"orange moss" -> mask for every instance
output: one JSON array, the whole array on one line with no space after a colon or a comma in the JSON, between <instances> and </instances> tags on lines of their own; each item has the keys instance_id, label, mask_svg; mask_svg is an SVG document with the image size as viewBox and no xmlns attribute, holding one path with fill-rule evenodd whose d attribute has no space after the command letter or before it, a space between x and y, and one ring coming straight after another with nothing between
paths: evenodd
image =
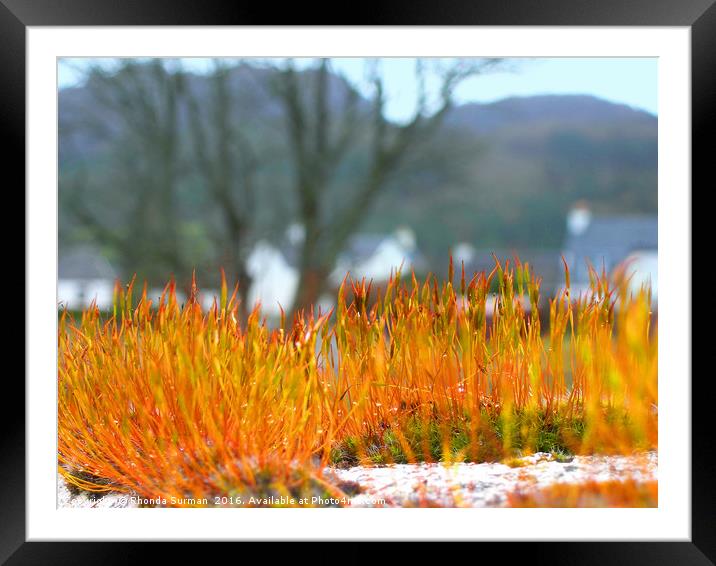
<instances>
[{"instance_id":1,"label":"orange moss","mask_svg":"<svg viewBox=\"0 0 716 566\"><path fill-rule=\"evenodd\" d=\"M650 331L649 291L630 294L624 279L593 275L591 295L576 299L569 296L569 286L550 302L549 336L542 335L539 318L525 311L521 297L527 296L536 314L540 282L526 264L497 263L492 273L477 273L468 283L462 275L459 289L431 278L406 284L398 271L377 300L369 301L370 283L350 281L352 300L347 304L343 284L330 314L300 313L289 327L267 328L257 307L242 326L237 320L237 290L230 298L224 280L220 300L207 312L202 311L195 282L186 304L178 305L174 282L169 283L156 307L143 292L136 305L132 298L133 284L116 287L114 315L104 321L96 307L88 308L77 323L64 312L59 327L58 425L60 470L69 481L89 490L126 489L147 497L200 497L257 491L281 494L320 484L320 471L334 448L349 439L379 438L389 430L410 460L415 447L408 440L415 422L438 426L449 449L449 437L455 430L467 430L471 441L455 458L490 458L495 447L484 445L486 435L499 442L502 456L512 455L516 437L524 452L534 448L541 424L577 420L585 425L581 435L558 431L573 452L627 452L657 446L657 333ZM486 303L493 278L497 276L500 290L490 328L486 324ZM484 423L499 418L500 435ZM424 445L423 460L431 457L429 447Z\"/></svg>"},{"instance_id":2,"label":"orange moss","mask_svg":"<svg viewBox=\"0 0 716 566\"><path fill-rule=\"evenodd\" d=\"M559 483L545 489L527 492L515 492L508 495L507 507L558 507L563 508L586 507L658 507L658 481L639 482L630 479L625 481L616 480L603 482L590 481L586 483L574 484Z\"/></svg>"}]
</instances>

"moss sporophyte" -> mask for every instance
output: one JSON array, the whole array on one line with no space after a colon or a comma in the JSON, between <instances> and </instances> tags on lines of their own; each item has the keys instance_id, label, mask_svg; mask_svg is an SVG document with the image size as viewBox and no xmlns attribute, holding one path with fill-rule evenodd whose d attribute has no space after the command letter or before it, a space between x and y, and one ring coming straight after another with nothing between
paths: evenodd
<instances>
[{"instance_id":1,"label":"moss sporophyte","mask_svg":"<svg viewBox=\"0 0 716 566\"><path fill-rule=\"evenodd\" d=\"M545 329L539 316L540 280L526 263L496 260L493 272L462 276L458 286L449 279L403 277L399 271L380 289L374 290L369 282L346 279L337 294L335 308L326 314L309 309L297 313L291 324L269 329L257 306L245 322L239 321L237 288L230 296L224 280L220 299L208 310L202 309L195 281L188 300L179 305L175 282L170 282L156 305L147 298L146 288L137 298L133 286L116 285L114 311L105 317L92 305L76 321L68 312L61 313L58 340L58 465L69 483L89 491L115 490L189 506L213 505L213 497L287 498L290 503L317 497L341 499L345 491L327 482L320 471L327 465L378 465L409 462L477 462L507 459L541 450L562 455L630 452L657 448L657 336L648 287L632 293L624 274L593 273L590 292L572 296L566 268L566 287L546 302Z\"/></svg>"}]
</instances>

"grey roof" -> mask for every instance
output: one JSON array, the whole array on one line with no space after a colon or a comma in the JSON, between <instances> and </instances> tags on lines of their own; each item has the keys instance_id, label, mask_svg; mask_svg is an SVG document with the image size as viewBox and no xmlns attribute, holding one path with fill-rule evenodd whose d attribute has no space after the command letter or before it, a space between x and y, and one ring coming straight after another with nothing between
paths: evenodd
<instances>
[{"instance_id":1,"label":"grey roof","mask_svg":"<svg viewBox=\"0 0 716 566\"><path fill-rule=\"evenodd\" d=\"M354 235L349 239L339 257L339 262L354 267L370 259L377 250L381 243L394 236L391 234L386 234L364 233ZM416 247L406 253L404 265L405 269L411 268L420 273L427 270L427 261L425 257L419 249ZM388 268L396 268L400 266L385 266Z\"/></svg>"},{"instance_id":2,"label":"grey roof","mask_svg":"<svg viewBox=\"0 0 716 566\"><path fill-rule=\"evenodd\" d=\"M565 255L570 263L573 280L580 282L588 280L587 259L599 270L603 263L607 270L611 270L636 250L658 250L658 224L656 215L612 215L593 217L585 230L580 234L567 233L564 248Z\"/></svg>"},{"instance_id":3,"label":"grey roof","mask_svg":"<svg viewBox=\"0 0 716 566\"><path fill-rule=\"evenodd\" d=\"M280 253L281 253L289 266L294 268L298 268L300 260L300 246L292 245L288 243L283 243L279 248Z\"/></svg>"},{"instance_id":4,"label":"grey roof","mask_svg":"<svg viewBox=\"0 0 716 566\"><path fill-rule=\"evenodd\" d=\"M352 262L358 262L366 260L372 256L383 241L390 236L379 234L359 234L351 237L347 243L341 255L348 258Z\"/></svg>"},{"instance_id":5,"label":"grey roof","mask_svg":"<svg viewBox=\"0 0 716 566\"><path fill-rule=\"evenodd\" d=\"M391 236L388 234L358 234L349 238L340 254L340 259L351 264L359 263L368 259L373 255L379 246L385 239ZM289 243L285 243L281 246L280 250L289 265L293 267L297 267L300 259L300 246L290 245ZM421 254L416 251L412 253L417 257Z\"/></svg>"},{"instance_id":6,"label":"grey roof","mask_svg":"<svg viewBox=\"0 0 716 566\"><path fill-rule=\"evenodd\" d=\"M117 274L108 261L100 253L93 249L88 247L82 247L65 251L61 249L59 254L58 277L61 279L115 279Z\"/></svg>"}]
</instances>

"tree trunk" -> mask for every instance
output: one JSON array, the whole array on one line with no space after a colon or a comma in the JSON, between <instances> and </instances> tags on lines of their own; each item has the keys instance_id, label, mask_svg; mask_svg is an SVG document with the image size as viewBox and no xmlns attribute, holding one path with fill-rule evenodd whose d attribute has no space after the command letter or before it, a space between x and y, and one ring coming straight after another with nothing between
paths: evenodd
<instances>
[{"instance_id":1,"label":"tree trunk","mask_svg":"<svg viewBox=\"0 0 716 566\"><path fill-rule=\"evenodd\" d=\"M327 278L325 269L321 267L317 267L302 270L299 276L299 282L289 324L294 316L304 308L306 314L317 304L319 299L325 288L325 283Z\"/></svg>"},{"instance_id":2,"label":"tree trunk","mask_svg":"<svg viewBox=\"0 0 716 566\"><path fill-rule=\"evenodd\" d=\"M252 278L245 267L244 261L237 257L233 249L229 248L223 254L223 259L222 264L227 283L229 297L233 292L234 286L238 283L238 295L239 301L237 313L238 318L242 325L247 321L251 306L248 302L248 292L253 282Z\"/></svg>"}]
</instances>

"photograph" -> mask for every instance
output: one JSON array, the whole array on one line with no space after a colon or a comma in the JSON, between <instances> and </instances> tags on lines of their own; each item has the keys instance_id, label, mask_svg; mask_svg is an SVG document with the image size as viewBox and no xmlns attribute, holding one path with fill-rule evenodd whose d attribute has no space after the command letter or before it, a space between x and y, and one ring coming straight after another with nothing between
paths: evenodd
<instances>
[{"instance_id":1,"label":"photograph","mask_svg":"<svg viewBox=\"0 0 716 566\"><path fill-rule=\"evenodd\" d=\"M693 362L709 332L699 332L693 315L708 314L708 295L693 293L694 267L710 263L693 234L694 198L713 183L716 0L613 0L417 3L400 0L351 6L346 15L321 8L188 1L0 0L0 112L6 192L7 222L24 216L24 262L4 261L8 290L23 286L24 326L8 316L11 334L24 337L24 378L6 372L0 460L0 566L130 564L144 560L204 562L216 543L240 560L263 545L272 558L323 562L424 561L426 545L468 556L540 564L716 565L716 513L712 379Z\"/></svg>"},{"instance_id":2,"label":"photograph","mask_svg":"<svg viewBox=\"0 0 716 566\"><path fill-rule=\"evenodd\" d=\"M56 61L57 154L56 409L57 508L659 508L659 248L660 57L607 56L463 57L256 57L57 56Z\"/></svg>"}]
</instances>

